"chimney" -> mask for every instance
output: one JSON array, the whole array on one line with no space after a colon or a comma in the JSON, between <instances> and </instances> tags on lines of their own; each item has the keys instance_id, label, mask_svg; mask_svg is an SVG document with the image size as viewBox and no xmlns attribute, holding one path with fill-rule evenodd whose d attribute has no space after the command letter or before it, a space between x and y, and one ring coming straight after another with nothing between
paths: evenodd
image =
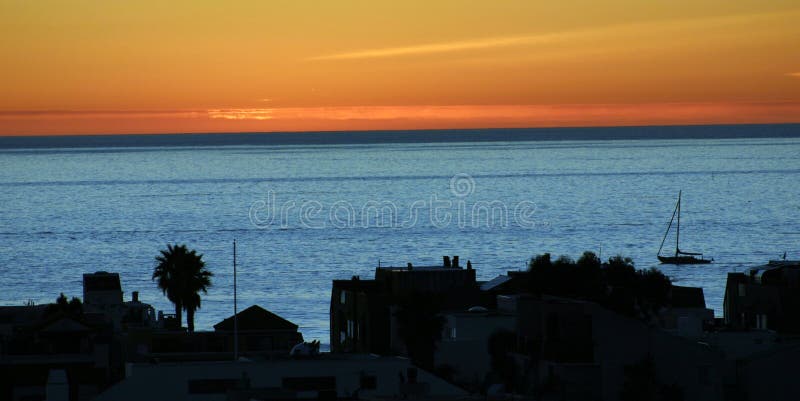
<instances>
[{"instance_id":1,"label":"chimney","mask_svg":"<svg viewBox=\"0 0 800 401\"><path fill-rule=\"evenodd\" d=\"M132 294L132 301L135 302L139 302L139 292L137 291L133 291Z\"/></svg>"},{"instance_id":2,"label":"chimney","mask_svg":"<svg viewBox=\"0 0 800 401\"><path fill-rule=\"evenodd\" d=\"M443 256L443 267L446 268L450 268L451 266L451 262L449 256Z\"/></svg>"},{"instance_id":3,"label":"chimney","mask_svg":"<svg viewBox=\"0 0 800 401\"><path fill-rule=\"evenodd\" d=\"M459 256L453 256L453 260L452 265L453 268L460 268L459 263Z\"/></svg>"},{"instance_id":4,"label":"chimney","mask_svg":"<svg viewBox=\"0 0 800 401\"><path fill-rule=\"evenodd\" d=\"M468 270L472 270L472 265L470 260L468 260L467 263L467 268Z\"/></svg>"},{"instance_id":5,"label":"chimney","mask_svg":"<svg viewBox=\"0 0 800 401\"><path fill-rule=\"evenodd\" d=\"M413 269L413 266L411 262L408 262L407 265L407 270L409 270L409 271Z\"/></svg>"}]
</instances>

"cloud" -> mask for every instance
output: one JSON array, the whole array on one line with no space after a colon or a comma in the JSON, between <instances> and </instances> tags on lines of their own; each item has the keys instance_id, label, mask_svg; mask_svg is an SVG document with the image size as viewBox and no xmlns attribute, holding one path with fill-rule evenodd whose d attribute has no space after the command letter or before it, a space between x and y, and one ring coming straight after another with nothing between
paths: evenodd
<instances>
[{"instance_id":1,"label":"cloud","mask_svg":"<svg viewBox=\"0 0 800 401\"><path fill-rule=\"evenodd\" d=\"M257 108L240 108L236 109L215 109L207 110L207 114L209 118L214 119L241 120L268 120L273 118L272 114L275 109Z\"/></svg>"},{"instance_id":2,"label":"cloud","mask_svg":"<svg viewBox=\"0 0 800 401\"><path fill-rule=\"evenodd\" d=\"M794 102L688 102L682 103L605 104L507 105L439 105L295 107L264 109L221 109L208 111L208 116L213 119L238 120L307 121L335 122L360 121L386 122L393 121L425 122L498 123L512 123L524 126L595 125L611 125L695 123L723 122L738 123L751 121L756 122L775 122L798 121L796 117L792 118L786 117L800 115L800 103Z\"/></svg>"},{"instance_id":3,"label":"cloud","mask_svg":"<svg viewBox=\"0 0 800 401\"><path fill-rule=\"evenodd\" d=\"M0 119L19 119L42 118L149 118L193 117L203 116L207 112L204 110L77 110L55 109L50 109L46 110L0 110Z\"/></svg>"},{"instance_id":4,"label":"cloud","mask_svg":"<svg viewBox=\"0 0 800 401\"><path fill-rule=\"evenodd\" d=\"M791 72L793 73L789 73L785 74L785 75L793 77L800 78L800 72Z\"/></svg>"},{"instance_id":5,"label":"cloud","mask_svg":"<svg viewBox=\"0 0 800 401\"><path fill-rule=\"evenodd\" d=\"M712 27L735 26L762 21L800 17L800 10L786 10L778 12L730 15L640 22L602 26L568 31L522 35L490 37L392 47L367 49L323 55L307 58L307 61L347 60L385 58L446 53L520 46L541 45L572 42L577 43L618 36L624 39L655 32L667 33L671 37L678 35L685 35L691 30L706 32Z\"/></svg>"},{"instance_id":6,"label":"cloud","mask_svg":"<svg viewBox=\"0 0 800 401\"><path fill-rule=\"evenodd\" d=\"M570 34L550 34L515 36L487 38L472 40L444 42L398 47L365 50L312 57L307 60L337 60L392 57L399 56L442 53L470 50L474 50L522 45L552 43L564 38Z\"/></svg>"}]
</instances>

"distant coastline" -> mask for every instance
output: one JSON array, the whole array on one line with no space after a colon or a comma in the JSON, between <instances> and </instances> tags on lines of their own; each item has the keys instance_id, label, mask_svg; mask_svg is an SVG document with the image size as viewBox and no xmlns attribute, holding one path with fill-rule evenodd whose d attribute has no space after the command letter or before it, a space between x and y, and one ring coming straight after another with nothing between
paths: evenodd
<instances>
[{"instance_id":1,"label":"distant coastline","mask_svg":"<svg viewBox=\"0 0 800 401\"><path fill-rule=\"evenodd\" d=\"M580 127L548 128L504 128L437 130L359 131L243 133L159 134L81 135L47 136L0 136L0 149L133 147L232 146L253 145L257 146L298 145L333 145L395 143L499 142L504 141L601 140L674 139L784 138L800 137L800 123L786 124L711 125L671 126Z\"/></svg>"}]
</instances>

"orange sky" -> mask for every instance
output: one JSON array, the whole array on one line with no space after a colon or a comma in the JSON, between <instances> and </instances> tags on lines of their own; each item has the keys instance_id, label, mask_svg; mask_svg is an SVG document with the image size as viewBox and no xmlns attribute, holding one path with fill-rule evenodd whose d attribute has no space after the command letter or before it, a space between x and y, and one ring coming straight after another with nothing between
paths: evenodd
<instances>
[{"instance_id":1,"label":"orange sky","mask_svg":"<svg viewBox=\"0 0 800 401\"><path fill-rule=\"evenodd\" d=\"M564 126L800 122L800 8L795 1L718 0L505 1L346 1L96 1L0 1L0 135L260 131Z\"/></svg>"}]
</instances>

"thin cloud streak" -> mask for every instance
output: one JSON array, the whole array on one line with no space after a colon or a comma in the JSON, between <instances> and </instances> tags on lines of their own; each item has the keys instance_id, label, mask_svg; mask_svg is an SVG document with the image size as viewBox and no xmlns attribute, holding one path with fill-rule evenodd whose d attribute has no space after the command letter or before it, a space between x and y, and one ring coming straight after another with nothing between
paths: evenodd
<instances>
[{"instance_id":1,"label":"thin cloud streak","mask_svg":"<svg viewBox=\"0 0 800 401\"><path fill-rule=\"evenodd\" d=\"M214 119L239 120L268 120L273 118L272 114L274 109L257 108L253 109L247 109L242 108L238 109L217 109L207 110L207 114L209 118Z\"/></svg>"},{"instance_id":2,"label":"thin cloud streak","mask_svg":"<svg viewBox=\"0 0 800 401\"><path fill-rule=\"evenodd\" d=\"M800 72L794 72L790 73L787 73L786 75L791 77L800 78Z\"/></svg>"},{"instance_id":3,"label":"thin cloud streak","mask_svg":"<svg viewBox=\"0 0 800 401\"><path fill-rule=\"evenodd\" d=\"M383 58L446 53L462 51L489 49L515 46L548 44L565 42L577 39L588 38L595 38L599 36L623 32L636 35L642 32L677 29L678 33L689 27L705 29L712 25L740 24L756 20L775 18L784 18L800 15L800 10L788 10L779 12L717 16L711 17L654 21L614 25L560 32L472 39L467 40L431 43L406 46L369 49L310 57L306 61L352 60L357 59Z\"/></svg>"},{"instance_id":4,"label":"thin cloud streak","mask_svg":"<svg viewBox=\"0 0 800 401\"><path fill-rule=\"evenodd\" d=\"M572 33L558 33L550 34L500 37L461 41L433 43L420 45L379 49L373 49L314 57L307 59L312 61L331 60L338 60L372 58L379 58L410 55L442 53L469 50L474 50L522 45L552 43L572 35Z\"/></svg>"},{"instance_id":5,"label":"thin cloud streak","mask_svg":"<svg viewBox=\"0 0 800 401\"><path fill-rule=\"evenodd\" d=\"M131 117L198 117L205 114L206 110L78 110L51 109L47 110L0 110L0 119L21 119L41 117L52 118L108 118Z\"/></svg>"}]
</instances>

